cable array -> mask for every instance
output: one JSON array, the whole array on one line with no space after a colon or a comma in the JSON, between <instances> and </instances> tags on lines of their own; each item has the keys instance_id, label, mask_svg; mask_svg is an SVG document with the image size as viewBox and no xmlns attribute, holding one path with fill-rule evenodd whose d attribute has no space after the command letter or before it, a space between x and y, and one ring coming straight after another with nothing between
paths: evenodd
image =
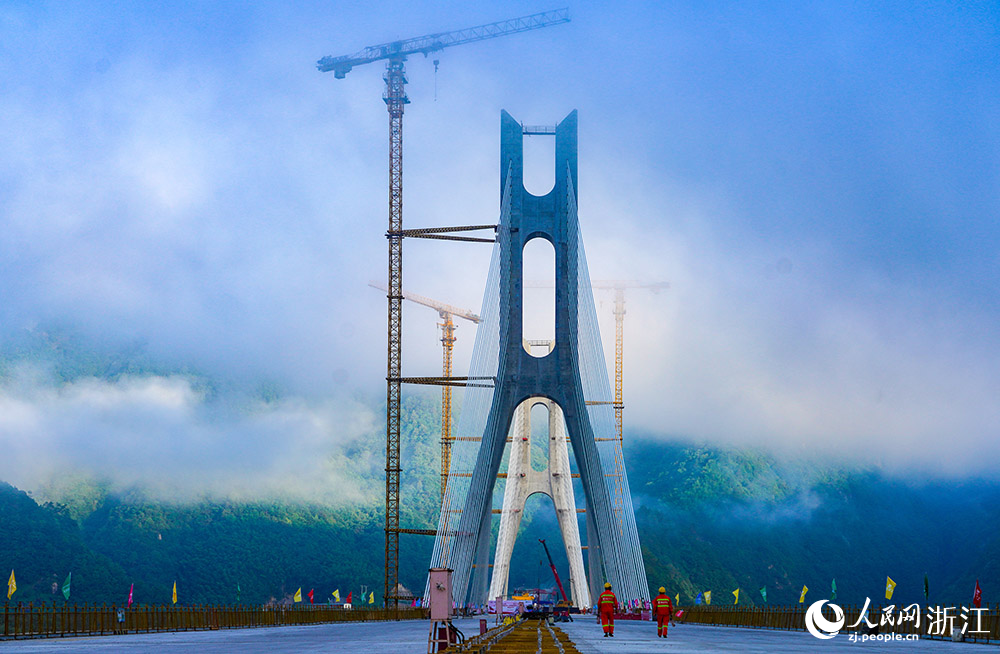
<instances>
[{"instance_id":1,"label":"cable array","mask_svg":"<svg viewBox=\"0 0 1000 654\"><path fill-rule=\"evenodd\" d=\"M614 410L610 403L587 405L587 411L594 434L605 483L611 502L612 533L598 533L604 548L612 546L618 564L611 570L605 564L605 574L613 584L620 602L651 599L647 583L620 439L616 435ZM584 395L589 400L602 402L612 397L612 393L602 343L583 239L581 230L577 229L577 258L578 360ZM575 196L571 188L570 197L571 215L576 216Z\"/></svg>"}]
</instances>

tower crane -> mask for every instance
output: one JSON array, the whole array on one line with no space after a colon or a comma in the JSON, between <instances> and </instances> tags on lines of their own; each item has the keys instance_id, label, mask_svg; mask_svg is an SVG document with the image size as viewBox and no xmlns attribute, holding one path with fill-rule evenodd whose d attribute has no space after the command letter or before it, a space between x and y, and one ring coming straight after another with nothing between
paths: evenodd
<instances>
[{"instance_id":1,"label":"tower crane","mask_svg":"<svg viewBox=\"0 0 1000 654\"><path fill-rule=\"evenodd\" d=\"M613 512L620 518L623 505L622 497L624 490L621 485L622 471L624 469L623 454L623 329L625 311L625 289L646 289L656 293L671 286L668 282L645 282L630 280L595 280L590 283L592 288L604 290L613 290L615 294L613 314L615 318L616 335L615 340L615 388L613 401L600 400L588 401L587 404L612 404L614 411L616 432L613 439L597 437L597 440L615 440L614 455L615 462ZM524 285L529 288L551 288L554 284L527 280Z\"/></svg>"},{"instance_id":2,"label":"tower crane","mask_svg":"<svg viewBox=\"0 0 1000 654\"><path fill-rule=\"evenodd\" d=\"M442 332L443 357L442 378L452 378L453 348L456 340L455 333L456 327L452 317L458 317L477 324L481 321L481 317L470 310L466 310L413 293L403 290L403 298L436 310L442 322L438 324ZM453 440L451 433L452 423L451 411L452 403L452 385L442 385L441 466L441 496L443 501L447 486L451 451ZM370 281L369 286L384 291L388 290L385 285L375 281Z\"/></svg>"},{"instance_id":3,"label":"tower crane","mask_svg":"<svg viewBox=\"0 0 1000 654\"><path fill-rule=\"evenodd\" d=\"M316 64L320 72L333 72L335 78L343 78L356 66L386 60L385 89L383 96L389 116L389 184L388 273L386 463L385 579L384 596L387 607L391 601L397 609L399 600L398 585L399 540L400 432L402 296L402 242L405 235L454 240L484 240L466 237L442 235L442 232L481 229L487 226L471 226L463 228L421 230L423 234L409 234L403 231L402 214L402 158L404 105L410 102L404 88L407 82L404 64L408 56L418 54L428 55L444 48L546 27L570 21L568 10L564 8L459 30L369 46L353 54L323 57Z\"/></svg>"}]
</instances>

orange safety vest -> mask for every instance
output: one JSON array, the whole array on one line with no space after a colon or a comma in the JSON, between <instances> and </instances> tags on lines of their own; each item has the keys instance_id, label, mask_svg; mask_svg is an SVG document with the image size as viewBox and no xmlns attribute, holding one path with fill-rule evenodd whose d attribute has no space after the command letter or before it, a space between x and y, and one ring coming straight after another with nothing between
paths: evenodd
<instances>
[{"instance_id":1,"label":"orange safety vest","mask_svg":"<svg viewBox=\"0 0 1000 654\"><path fill-rule=\"evenodd\" d=\"M662 594L654 598L653 606L656 615L671 615L672 611L672 602L669 596Z\"/></svg>"},{"instance_id":2,"label":"orange safety vest","mask_svg":"<svg viewBox=\"0 0 1000 654\"><path fill-rule=\"evenodd\" d=\"M599 596L599 600L598 604L601 612L614 612L617 608L617 598L611 590L606 590Z\"/></svg>"}]
</instances>

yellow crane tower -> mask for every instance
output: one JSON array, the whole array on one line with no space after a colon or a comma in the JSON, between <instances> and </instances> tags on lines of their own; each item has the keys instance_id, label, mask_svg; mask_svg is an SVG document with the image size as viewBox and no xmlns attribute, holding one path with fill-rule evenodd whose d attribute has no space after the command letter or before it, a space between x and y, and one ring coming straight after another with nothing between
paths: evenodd
<instances>
[{"instance_id":1,"label":"yellow crane tower","mask_svg":"<svg viewBox=\"0 0 1000 654\"><path fill-rule=\"evenodd\" d=\"M442 378L452 378L453 348L456 340L455 333L456 327L452 318L458 317L477 324L481 321L480 316L469 310L463 309L403 290L402 294L403 298L430 308L437 310L442 322L438 324L442 332L443 359ZM451 450L454 440L451 434L452 422L452 385L442 385L441 430L441 496L443 501L447 485L450 466ZM386 292L388 287L376 281L370 281L369 286Z\"/></svg>"},{"instance_id":2,"label":"yellow crane tower","mask_svg":"<svg viewBox=\"0 0 1000 654\"><path fill-rule=\"evenodd\" d=\"M590 400L586 404L612 404L614 411L616 432L614 438L616 442L614 447L615 473L613 474L615 489L613 502L615 515L619 517L619 527L623 502L622 497L624 490L621 485L622 473L624 468L623 453L623 331L625 308L625 289L648 289L655 293L670 287L669 282L643 282L631 280L596 280L591 282L591 288L615 291L613 314L615 318L615 383L614 398L610 403L606 400ZM527 281L524 285L529 288L553 288L553 283ZM612 440L606 437L596 436L597 440Z\"/></svg>"},{"instance_id":3,"label":"yellow crane tower","mask_svg":"<svg viewBox=\"0 0 1000 654\"><path fill-rule=\"evenodd\" d=\"M632 281L602 280L593 282L591 287L606 290L615 290L614 311L616 331L615 350L615 394L613 402L613 406L615 413L616 435L620 442L623 438L623 428L622 415L624 406L623 401L623 328L625 312L625 289L647 289L657 293L662 289L670 288L669 282L646 282Z\"/></svg>"}]
</instances>

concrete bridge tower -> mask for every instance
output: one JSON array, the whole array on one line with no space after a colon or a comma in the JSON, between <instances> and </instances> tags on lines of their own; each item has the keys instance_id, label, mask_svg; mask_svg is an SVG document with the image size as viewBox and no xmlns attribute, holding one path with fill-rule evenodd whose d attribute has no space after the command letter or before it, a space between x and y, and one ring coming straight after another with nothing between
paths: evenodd
<instances>
[{"instance_id":1,"label":"concrete bridge tower","mask_svg":"<svg viewBox=\"0 0 1000 654\"><path fill-rule=\"evenodd\" d=\"M614 432L610 386L596 316L577 215L577 115L575 111L553 128L526 128L506 112L501 113L501 209L484 307L470 371L469 380L493 379L492 389L466 389L456 442L470 447L452 460L452 478L463 482L448 485L431 566L453 568L453 597L459 605L485 602L492 519L492 495L515 413L522 404L543 401L564 419L586 500L590 590L605 580L612 582L621 602L650 598L624 468L615 464L616 451L606 447L619 442ZM549 241L555 252L555 339L547 353L537 357L523 347L523 251L526 244L537 237ZM523 139L526 134L555 136L555 184L545 196L534 196L523 185ZM522 496L528 488L511 490Z\"/></svg>"}]
</instances>

